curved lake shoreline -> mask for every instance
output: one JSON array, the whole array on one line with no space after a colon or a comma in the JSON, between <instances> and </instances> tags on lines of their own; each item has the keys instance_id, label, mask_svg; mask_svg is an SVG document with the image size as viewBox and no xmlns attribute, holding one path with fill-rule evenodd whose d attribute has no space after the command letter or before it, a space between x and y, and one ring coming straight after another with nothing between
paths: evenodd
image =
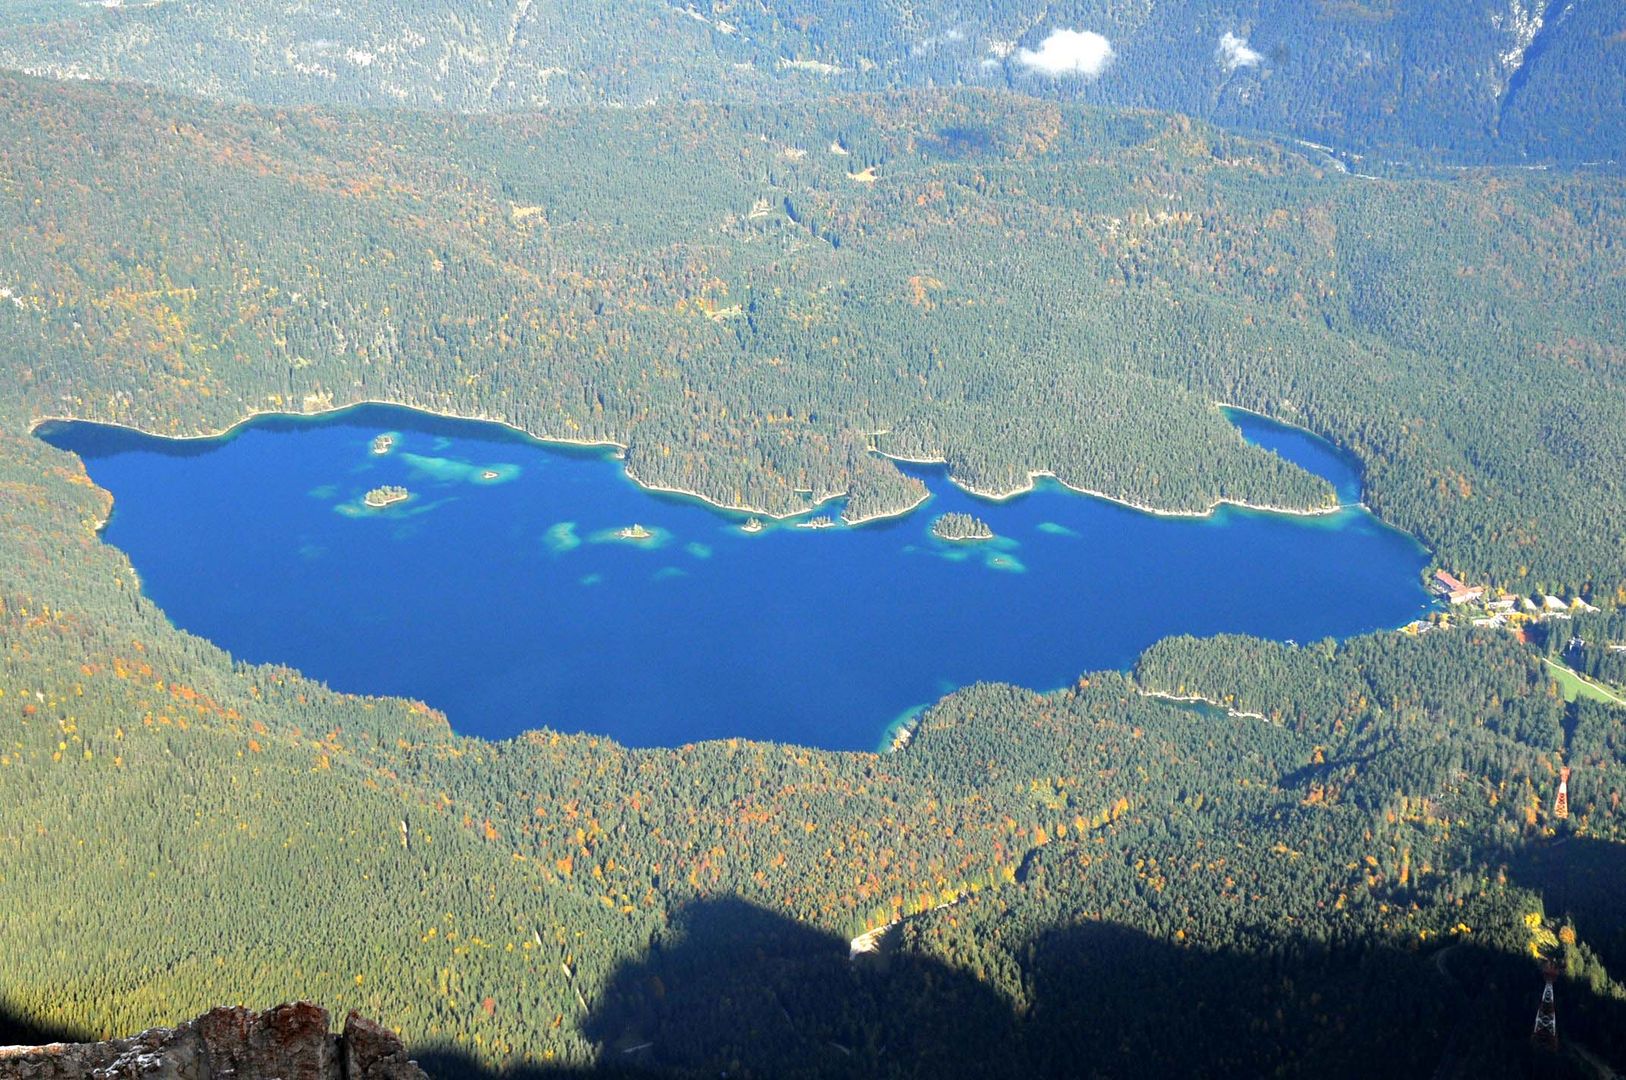
<instances>
[{"instance_id":1,"label":"curved lake shoreline","mask_svg":"<svg viewBox=\"0 0 1626 1080\"><path fill-rule=\"evenodd\" d=\"M253 662L286 663L345 692L413 697L445 712L460 733L503 739L529 729L590 730L631 746L670 745L734 736L866 751L899 715L975 680L1062 687L1083 671L1129 667L1144 648L1168 634L1238 632L1305 641L1401 626L1431 606L1420 579L1426 552L1357 506L1319 515L1284 515L1225 506L1207 515L1156 514L1039 479L1023 500L988 501L949 481L944 466L901 465L925 484L936 509L988 518L999 539L978 544L946 544L930 535L930 519L902 513L867 528L796 529L783 519L752 536L739 517L689 493L648 491L609 452L614 444L547 443L505 424L375 404L314 417L279 412L243 422L222 436L158 437L127 426L43 420L34 430L54 445L79 452L93 478L119 501L102 534L140 569L143 589L175 623ZM382 514L348 518L336 508L385 483L409 487L416 497ZM637 543L600 541L630 521L644 522L655 538ZM400 434L389 455L370 451L380 430ZM251 507L230 496L246 487L258 493Z\"/></svg>"},{"instance_id":2,"label":"curved lake shoreline","mask_svg":"<svg viewBox=\"0 0 1626 1080\"><path fill-rule=\"evenodd\" d=\"M395 409L440 420L491 425L537 446L612 449L625 455L629 445L612 439L593 440L535 433L506 420L487 415L450 412L388 399L366 399L315 411L253 410L226 426L209 431L177 435L156 432L131 424L55 414L33 418L28 431L37 436L47 425L91 424L178 443L219 443L229 441L254 424L269 421L324 423L343 419L357 411L372 408ZM1064 481L1049 469L1028 470L1026 483L1005 491L986 491L946 471L945 478L966 492L992 502L1002 502L1033 491L1036 480L1049 479L1075 493L1121 505L1143 513L1174 518L1199 518L1209 516L1228 506L1265 513L1293 516L1315 516L1338 513L1346 504L1315 508L1277 506L1224 498L1214 499L1204 511L1161 508ZM778 513L746 505L725 502L692 489L670 486L643 480L625 463L621 470L628 479L644 490L692 498L716 509L784 521L810 514L831 502L849 495L847 490L822 494L802 509ZM852 518L842 515L842 522L850 527L906 516L929 500L930 493L918 497L911 505ZM1222 412L1242 412L1276 426L1293 429L1319 440L1319 436L1251 409L1216 401ZM896 463L923 465L947 465L946 458L914 458L888 453L872 446L871 452Z\"/></svg>"},{"instance_id":3,"label":"curved lake shoreline","mask_svg":"<svg viewBox=\"0 0 1626 1080\"><path fill-rule=\"evenodd\" d=\"M1073 484L1061 479L1051 470L1028 470L1025 484L1003 491L989 491L981 489L947 471L946 459L923 459L903 457L876 450L877 454L897 463L944 467L946 479L978 498L993 503L1001 503L1034 492L1038 480L1048 480L1073 493L1115 504L1137 512L1159 517L1198 519L1210 517L1226 507L1233 507L1257 512L1290 517L1315 517L1336 514L1346 508L1345 504L1314 508L1295 508L1252 503L1231 498L1216 498L1203 510L1177 510L1154 507Z\"/></svg>"}]
</instances>

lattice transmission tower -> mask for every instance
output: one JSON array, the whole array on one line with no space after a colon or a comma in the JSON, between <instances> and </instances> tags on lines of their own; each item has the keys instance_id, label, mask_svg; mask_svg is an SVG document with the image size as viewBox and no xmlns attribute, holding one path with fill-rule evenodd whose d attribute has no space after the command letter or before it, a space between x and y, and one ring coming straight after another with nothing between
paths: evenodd
<instances>
[{"instance_id":1,"label":"lattice transmission tower","mask_svg":"<svg viewBox=\"0 0 1626 1080\"><path fill-rule=\"evenodd\" d=\"M1550 963L1543 968L1544 984L1541 1000L1535 1020L1532 1039L1537 1045L1556 1050L1558 1046L1554 992L1554 982L1557 975L1557 968Z\"/></svg>"}]
</instances>

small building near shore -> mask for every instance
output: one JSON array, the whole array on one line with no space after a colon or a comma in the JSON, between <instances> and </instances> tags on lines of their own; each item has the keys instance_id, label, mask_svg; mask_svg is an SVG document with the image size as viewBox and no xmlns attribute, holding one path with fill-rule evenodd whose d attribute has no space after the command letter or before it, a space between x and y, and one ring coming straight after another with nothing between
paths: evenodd
<instances>
[{"instance_id":1,"label":"small building near shore","mask_svg":"<svg viewBox=\"0 0 1626 1080\"><path fill-rule=\"evenodd\" d=\"M1445 598L1453 605L1458 605L1478 599L1483 595L1485 590L1482 586L1468 586L1448 572L1442 569L1435 572L1434 577L1435 581L1434 590L1437 594Z\"/></svg>"}]
</instances>

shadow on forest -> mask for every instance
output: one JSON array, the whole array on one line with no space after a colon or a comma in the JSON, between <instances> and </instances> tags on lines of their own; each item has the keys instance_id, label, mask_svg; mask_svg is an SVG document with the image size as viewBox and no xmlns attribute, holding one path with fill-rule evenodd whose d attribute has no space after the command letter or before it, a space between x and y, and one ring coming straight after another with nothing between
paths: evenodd
<instances>
[{"instance_id":1,"label":"shadow on forest","mask_svg":"<svg viewBox=\"0 0 1626 1080\"><path fill-rule=\"evenodd\" d=\"M1626 1003L1601 997L1601 967L1618 983L1626 984L1626 867L1626 843L1566 833L1520 849L1508 858L1508 873L1515 883L1540 892L1548 917L1568 919L1597 963L1569 973L1559 993L1577 998L1566 1030L1579 1033L1587 1048L1604 1056L1626 1075Z\"/></svg>"},{"instance_id":2,"label":"shadow on forest","mask_svg":"<svg viewBox=\"0 0 1626 1080\"><path fill-rule=\"evenodd\" d=\"M1528 958L1462 944L1442 963L1439 948L1338 951L1292 941L1264 955L1180 947L1114 923L1089 923L1048 931L1017 944L1023 975L1010 963L987 979L903 947L849 961L847 941L730 897L691 903L675 912L672 931L644 957L620 966L582 1026L602 1050L596 1075L776 1077L1083 1077L1315 1075L1569 1076L1573 1062L1531 1051L1528 1034L1540 990L1540 977ZM417 1049L413 1053L437 1080L526 1080L585 1073L525 1064L494 1072L458 1051ZM1626 1022L1620 1003L1596 1003L1588 1026ZM1566 986L1569 1008L1580 1018L1583 988ZM995 978L1006 979L1013 997L994 989ZM925 920L954 918L947 910Z\"/></svg>"},{"instance_id":3,"label":"shadow on forest","mask_svg":"<svg viewBox=\"0 0 1626 1080\"><path fill-rule=\"evenodd\" d=\"M39 1024L20 1016L0 994L0 1046L31 1046L59 1042L72 1042L84 1040L84 1032L70 1028Z\"/></svg>"},{"instance_id":4,"label":"shadow on forest","mask_svg":"<svg viewBox=\"0 0 1626 1080\"><path fill-rule=\"evenodd\" d=\"M1509 871L1516 883L1542 892L1548 916L1571 916L1580 937L1593 948L1617 980L1626 981L1626 891L1626 843L1566 834L1523 848L1509 858Z\"/></svg>"},{"instance_id":5,"label":"shadow on forest","mask_svg":"<svg viewBox=\"0 0 1626 1080\"><path fill-rule=\"evenodd\" d=\"M524 1063L494 1070L459 1049L418 1046L411 1053L436 1080L543 1080L578 1076L893 1077L1393 1076L1595 1078L1579 1048L1618 1064L1626 1060L1626 1003L1602 996L1581 977L1560 980L1557 1005L1566 1049L1556 1056L1533 1050L1528 1037L1542 981L1530 958L1463 939L1443 947L1336 950L1303 940L1278 941L1264 953L1182 947L1115 923L1086 922L1025 937L1011 933L1015 913L982 918L978 934L1006 933L1007 951L978 950L995 969L982 974L916 952L906 943L850 961L847 941L733 897L689 903L675 911L670 931L644 957L619 966L583 1021L583 1033L602 1048L596 1066L576 1068ZM1626 873L1626 846L1573 839L1532 848L1509 866L1522 883L1549 890L1563 855L1578 927L1587 940L1625 922L1607 886ZM77 1041L83 1034L29 1023L0 1000L0 1045ZM954 956L952 922L967 915L949 908L922 918L909 928Z\"/></svg>"},{"instance_id":6,"label":"shadow on forest","mask_svg":"<svg viewBox=\"0 0 1626 1080\"><path fill-rule=\"evenodd\" d=\"M576 1068L535 1063L516 1063L501 1069L492 1069L463 1050L438 1046L429 1048L417 1047L410 1049L409 1056L419 1064L433 1080L553 1080L553 1078L634 1076L638 1074L601 1067L588 1067Z\"/></svg>"},{"instance_id":7,"label":"shadow on forest","mask_svg":"<svg viewBox=\"0 0 1626 1080\"><path fill-rule=\"evenodd\" d=\"M848 961L848 941L735 898L691 902L674 913L671 931L642 959L621 965L582 1026L586 1036L602 1046L597 1075L693 1074L743 1076L873 1076L901 1067L961 1076L1009 1042L1016 1024L1009 1002L989 987L936 961L896 954L855 964ZM414 1056L439 1080L523 1080L574 1073L526 1065L493 1074L463 1054L414 1049Z\"/></svg>"}]
</instances>

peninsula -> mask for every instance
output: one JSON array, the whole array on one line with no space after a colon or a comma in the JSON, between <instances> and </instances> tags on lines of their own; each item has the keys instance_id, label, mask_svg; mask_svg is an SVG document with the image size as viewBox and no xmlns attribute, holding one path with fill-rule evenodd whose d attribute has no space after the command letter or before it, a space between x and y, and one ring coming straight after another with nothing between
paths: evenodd
<instances>
[{"instance_id":1,"label":"peninsula","mask_svg":"<svg viewBox=\"0 0 1626 1080\"><path fill-rule=\"evenodd\" d=\"M931 527L934 536L947 541L980 541L993 539L995 535L990 526L983 520L970 514L954 512L944 514L935 519Z\"/></svg>"},{"instance_id":2,"label":"peninsula","mask_svg":"<svg viewBox=\"0 0 1626 1080\"><path fill-rule=\"evenodd\" d=\"M382 509L394 504L405 501L410 498L410 493L405 487L393 485L385 485L373 489L366 493L363 499L364 505L373 509Z\"/></svg>"},{"instance_id":3,"label":"peninsula","mask_svg":"<svg viewBox=\"0 0 1626 1080\"><path fill-rule=\"evenodd\" d=\"M852 486L840 519L850 526L906 515L930 499L930 492L919 478L896 473L896 478L869 478L866 482Z\"/></svg>"}]
</instances>

